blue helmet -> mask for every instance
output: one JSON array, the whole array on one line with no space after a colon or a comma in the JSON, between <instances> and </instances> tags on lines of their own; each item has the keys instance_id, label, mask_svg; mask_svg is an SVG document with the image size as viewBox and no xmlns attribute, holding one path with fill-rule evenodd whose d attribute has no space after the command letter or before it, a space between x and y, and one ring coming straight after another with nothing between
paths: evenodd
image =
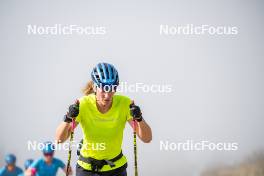
<instances>
[{"instance_id":1,"label":"blue helmet","mask_svg":"<svg viewBox=\"0 0 264 176\"><path fill-rule=\"evenodd\" d=\"M24 165L25 169L28 169L31 164L33 163L33 159L29 159L25 161Z\"/></svg>"},{"instance_id":2,"label":"blue helmet","mask_svg":"<svg viewBox=\"0 0 264 176\"><path fill-rule=\"evenodd\" d=\"M117 70L115 68L112 64L106 63L98 63L93 69L91 73L91 76L93 81L96 85L97 86L101 87L102 86L104 87L105 85L114 86L112 85L117 86L119 83L119 78Z\"/></svg>"},{"instance_id":3,"label":"blue helmet","mask_svg":"<svg viewBox=\"0 0 264 176\"><path fill-rule=\"evenodd\" d=\"M53 154L55 149L55 147L53 143L49 141L47 142L45 142L44 145L42 152L43 150L43 154Z\"/></svg>"},{"instance_id":4,"label":"blue helmet","mask_svg":"<svg viewBox=\"0 0 264 176\"><path fill-rule=\"evenodd\" d=\"M5 160L7 164L15 164L16 160L16 156L13 154L8 154L7 156L6 154Z\"/></svg>"}]
</instances>

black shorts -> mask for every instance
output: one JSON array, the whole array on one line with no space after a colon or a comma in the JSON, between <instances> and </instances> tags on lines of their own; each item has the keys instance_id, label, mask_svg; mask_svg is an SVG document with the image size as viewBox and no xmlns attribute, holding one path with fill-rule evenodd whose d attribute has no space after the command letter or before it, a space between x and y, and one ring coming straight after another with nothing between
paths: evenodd
<instances>
[{"instance_id":1,"label":"black shorts","mask_svg":"<svg viewBox=\"0 0 264 176\"><path fill-rule=\"evenodd\" d=\"M100 172L93 172L89 170L86 170L79 165L77 163L76 168L76 176L127 176L126 167L127 169L127 162L126 164L116 169L110 171Z\"/></svg>"}]
</instances>

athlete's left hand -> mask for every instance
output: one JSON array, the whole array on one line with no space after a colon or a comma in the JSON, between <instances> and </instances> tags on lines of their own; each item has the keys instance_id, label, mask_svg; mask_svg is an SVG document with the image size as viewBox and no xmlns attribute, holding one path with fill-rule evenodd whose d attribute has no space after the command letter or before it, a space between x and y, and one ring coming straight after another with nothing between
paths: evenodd
<instances>
[{"instance_id":1,"label":"athlete's left hand","mask_svg":"<svg viewBox=\"0 0 264 176\"><path fill-rule=\"evenodd\" d=\"M130 105L130 113L133 118L133 120L136 120L138 122L142 121L143 117L142 118L142 113L140 107L134 104L134 103L133 101Z\"/></svg>"}]
</instances>

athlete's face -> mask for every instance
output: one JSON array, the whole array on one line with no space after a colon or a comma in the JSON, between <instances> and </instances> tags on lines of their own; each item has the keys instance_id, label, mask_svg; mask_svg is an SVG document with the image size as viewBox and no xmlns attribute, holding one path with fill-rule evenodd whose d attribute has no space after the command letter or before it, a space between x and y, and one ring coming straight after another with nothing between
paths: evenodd
<instances>
[{"instance_id":1,"label":"athlete's face","mask_svg":"<svg viewBox=\"0 0 264 176\"><path fill-rule=\"evenodd\" d=\"M53 153L47 153L49 154L44 154L44 158L47 163L51 163L53 158Z\"/></svg>"},{"instance_id":2,"label":"athlete's face","mask_svg":"<svg viewBox=\"0 0 264 176\"><path fill-rule=\"evenodd\" d=\"M102 88L97 87L96 92L96 98L98 103L104 106L110 105L112 102L112 98L115 92L116 91L106 91Z\"/></svg>"},{"instance_id":3,"label":"athlete's face","mask_svg":"<svg viewBox=\"0 0 264 176\"><path fill-rule=\"evenodd\" d=\"M15 164L8 164L7 167L8 171L13 171L15 167Z\"/></svg>"}]
</instances>

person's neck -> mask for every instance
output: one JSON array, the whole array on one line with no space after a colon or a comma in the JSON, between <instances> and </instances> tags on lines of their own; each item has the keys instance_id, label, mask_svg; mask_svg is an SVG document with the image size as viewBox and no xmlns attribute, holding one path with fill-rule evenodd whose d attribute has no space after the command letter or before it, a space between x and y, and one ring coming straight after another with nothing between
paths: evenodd
<instances>
[{"instance_id":1,"label":"person's neck","mask_svg":"<svg viewBox=\"0 0 264 176\"><path fill-rule=\"evenodd\" d=\"M112 101L113 102L112 100L110 103L105 104L105 105L100 102L101 101L96 101L96 104L98 109L101 113L105 113L109 111L112 105Z\"/></svg>"},{"instance_id":2,"label":"person's neck","mask_svg":"<svg viewBox=\"0 0 264 176\"><path fill-rule=\"evenodd\" d=\"M52 160L47 160L45 161L47 165L50 165L52 162Z\"/></svg>"}]
</instances>

